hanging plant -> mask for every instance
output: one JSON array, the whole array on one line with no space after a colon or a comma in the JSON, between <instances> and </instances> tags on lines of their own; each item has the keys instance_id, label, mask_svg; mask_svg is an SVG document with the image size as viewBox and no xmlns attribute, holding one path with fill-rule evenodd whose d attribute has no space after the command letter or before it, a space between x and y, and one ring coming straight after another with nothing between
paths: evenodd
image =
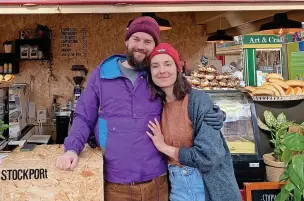
<instances>
[{"instance_id":1,"label":"hanging plant","mask_svg":"<svg viewBox=\"0 0 304 201\"><path fill-rule=\"evenodd\" d=\"M48 26L35 23L37 24L37 25L35 30L36 38L41 39L51 39L52 33L52 31Z\"/></svg>"}]
</instances>

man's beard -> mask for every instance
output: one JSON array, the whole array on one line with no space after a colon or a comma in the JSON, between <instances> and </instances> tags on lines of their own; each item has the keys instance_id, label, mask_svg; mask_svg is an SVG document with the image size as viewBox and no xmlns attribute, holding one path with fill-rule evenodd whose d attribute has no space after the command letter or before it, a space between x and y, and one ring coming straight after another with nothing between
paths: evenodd
<instances>
[{"instance_id":1,"label":"man's beard","mask_svg":"<svg viewBox=\"0 0 304 201\"><path fill-rule=\"evenodd\" d=\"M146 56L147 54L147 53L143 51L139 50L128 50L127 55L127 60L129 65L132 66L134 70L139 71L147 70L149 66L149 60L147 55L142 61L137 61L134 56L133 52L137 51L145 54Z\"/></svg>"}]
</instances>

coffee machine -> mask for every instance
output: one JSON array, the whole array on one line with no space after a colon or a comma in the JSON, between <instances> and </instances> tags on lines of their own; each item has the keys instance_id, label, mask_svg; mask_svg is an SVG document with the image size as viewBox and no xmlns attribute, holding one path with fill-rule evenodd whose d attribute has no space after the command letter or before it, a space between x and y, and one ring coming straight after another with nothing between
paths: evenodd
<instances>
[{"instance_id":1,"label":"coffee machine","mask_svg":"<svg viewBox=\"0 0 304 201\"><path fill-rule=\"evenodd\" d=\"M73 120L74 112L76 108L77 102L81 94L82 90L82 84L88 71L83 65L73 65L71 69L73 71L72 76L73 80L75 84L73 92L71 111L67 111L55 112L56 120L56 144L63 144L65 139L68 135L70 125L72 125Z\"/></svg>"},{"instance_id":2,"label":"coffee machine","mask_svg":"<svg viewBox=\"0 0 304 201\"><path fill-rule=\"evenodd\" d=\"M75 84L73 96L72 108L72 112L75 111L77 103L78 100L82 92L82 84L88 72L87 68L84 67L84 65L73 65L71 70L75 72L73 79Z\"/></svg>"},{"instance_id":3,"label":"coffee machine","mask_svg":"<svg viewBox=\"0 0 304 201\"><path fill-rule=\"evenodd\" d=\"M9 98L8 100L9 104L9 138L13 139L18 138L21 134L22 130L28 125L27 119L28 115L29 95L28 85L25 83L16 83L11 87L10 86L8 94Z\"/></svg>"}]
</instances>

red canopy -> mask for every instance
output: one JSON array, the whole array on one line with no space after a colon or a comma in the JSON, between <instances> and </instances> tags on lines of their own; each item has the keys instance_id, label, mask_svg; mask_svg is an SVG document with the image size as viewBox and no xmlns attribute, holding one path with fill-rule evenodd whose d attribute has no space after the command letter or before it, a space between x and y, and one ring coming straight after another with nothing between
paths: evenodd
<instances>
[{"instance_id":1,"label":"red canopy","mask_svg":"<svg viewBox=\"0 0 304 201\"><path fill-rule=\"evenodd\" d=\"M87 4L85 5L92 4L125 4L123 3L130 4L183 4L204 3L259 3L263 2L265 3L286 2L304 2L304 0L1 0L0 5L3 4L11 4L9 5L18 4L35 4L52 5L75 4L73 5L80 4Z\"/></svg>"}]
</instances>

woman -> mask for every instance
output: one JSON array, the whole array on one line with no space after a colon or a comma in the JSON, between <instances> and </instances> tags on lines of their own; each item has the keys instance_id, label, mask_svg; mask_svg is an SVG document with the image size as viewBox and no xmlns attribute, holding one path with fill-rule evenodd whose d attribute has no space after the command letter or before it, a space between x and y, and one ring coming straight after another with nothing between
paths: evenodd
<instances>
[{"instance_id":1,"label":"woman","mask_svg":"<svg viewBox=\"0 0 304 201\"><path fill-rule=\"evenodd\" d=\"M203 120L205 115L213 109L213 103L207 94L202 91L191 89L190 85L182 75L179 56L176 50L170 44L162 43L155 48L150 57L150 75L149 81L153 96L160 96L164 104L161 125L155 118L155 122L150 121L148 126L153 133L147 131L147 134L152 140L157 149L165 154L169 157L168 161L169 177L171 184L170 201L240 201L241 199L239 190L235 179L231 157L225 141L219 130L214 129Z\"/></svg>"}]
</instances>

